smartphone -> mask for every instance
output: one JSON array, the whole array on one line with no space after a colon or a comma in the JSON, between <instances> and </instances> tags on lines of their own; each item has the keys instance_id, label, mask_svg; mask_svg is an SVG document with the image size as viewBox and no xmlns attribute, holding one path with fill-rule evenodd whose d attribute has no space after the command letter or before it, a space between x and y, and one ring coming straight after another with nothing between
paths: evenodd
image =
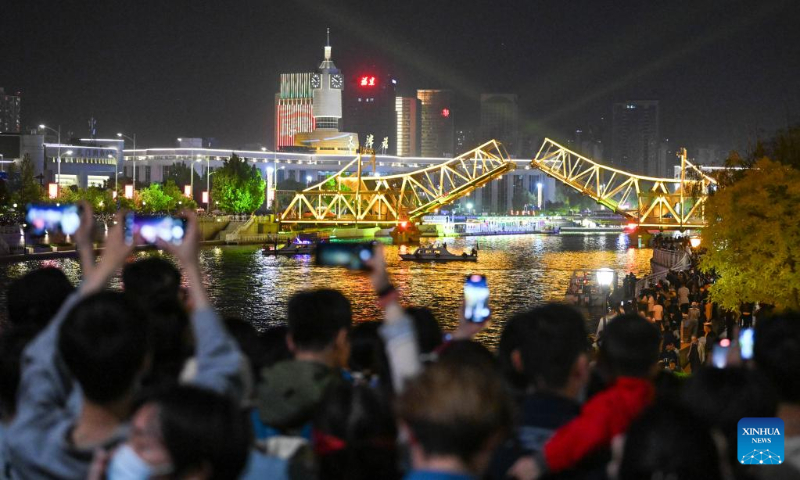
<instances>
[{"instance_id":1,"label":"smartphone","mask_svg":"<svg viewBox=\"0 0 800 480\"><path fill-rule=\"evenodd\" d=\"M26 230L31 236L42 236L47 233L56 234L72 235L77 231L80 225L80 209L78 205L74 204L53 205L37 204L29 204L26 208L26 216L25 218Z\"/></svg>"},{"instance_id":2,"label":"smartphone","mask_svg":"<svg viewBox=\"0 0 800 480\"><path fill-rule=\"evenodd\" d=\"M147 244L155 244L158 239L177 245L181 244L185 235L186 229L186 219L177 217L167 216L145 215L139 215L131 212L125 215L125 240L127 244L131 245L137 232Z\"/></svg>"},{"instance_id":3,"label":"smartphone","mask_svg":"<svg viewBox=\"0 0 800 480\"><path fill-rule=\"evenodd\" d=\"M374 243L320 243L316 249L316 264L323 266L342 266L352 270L370 270L366 262L373 258L374 247Z\"/></svg>"},{"instance_id":4,"label":"smartphone","mask_svg":"<svg viewBox=\"0 0 800 480\"><path fill-rule=\"evenodd\" d=\"M752 359L753 355L754 339L754 332L753 328L746 328L740 330L739 339L740 355L743 360L748 360Z\"/></svg>"},{"instance_id":5,"label":"smartphone","mask_svg":"<svg viewBox=\"0 0 800 480\"><path fill-rule=\"evenodd\" d=\"M731 343L729 339L722 339L714 346L712 356L712 363L714 367L719 368L725 368L727 364L727 359Z\"/></svg>"},{"instance_id":6,"label":"smartphone","mask_svg":"<svg viewBox=\"0 0 800 480\"><path fill-rule=\"evenodd\" d=\"M489 290L485 276L478 274L471 274L466 277L464 287L465 315L465 319L471 322L477 323L481 323L486 321L490 314L490 310L488 306Z\"/></svg>"}]
</instances>

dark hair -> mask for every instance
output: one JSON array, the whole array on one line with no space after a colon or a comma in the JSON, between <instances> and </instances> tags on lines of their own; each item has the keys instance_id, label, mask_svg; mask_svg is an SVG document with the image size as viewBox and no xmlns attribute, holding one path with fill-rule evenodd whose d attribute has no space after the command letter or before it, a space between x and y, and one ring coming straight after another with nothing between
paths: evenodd
<instances>
[{"instance_id":1,"label":"dark hair","mask_svg":"<svg viewBox=\"0 0 800 480\"><path fill-rule=\"evenodd\" d=\"M539 388L560 388L566 385L573 366L580 355L586 351L589 345L584 318L578 311L569 306L557 304L549 304L514 316L519 323L520 347L526 377L531 384Z\"/></svg>"},{"instance_id":2,"label":"dark hair","mask_svg":"<svg viewBox=\"0 0 800 480\"><path fill-rule=\"evenodd\" d=\"M512 356L515 351L521 354L522 341L521 330L524 317L520 315L516 315L507 321L502 331L497 350L497 359L499 367L509 387L517 394L523 394L527 388L528 384L527 378L523 372L518 370L513 361Z\"/></svg>"},{"instance_id":3,"label":"dark hair","mask_svg":"<svg viewBox=\"0 0 800 480\"><path fill-rule=\"evenodd\" d=\"M647 410L631 424L626 434L624 452L618 475L618 480L635 480L655 478L674 478L678 479L699 478L710 480L722 479L718 451L710 432L702 427L702 423L688 410L669 404L656 404Z\"/></svg>"},{"instance_id":4,"label":"dark hair","mask_svg":"<svg viewBox=\"0 0 800 480\"><path fill-rule=\"evenodd\" d=\"M165 259L158 257L149 257L125 265L122 272L122 278L124 286L124 293L136 303L143 305L158 305L165 301L177 300L179 295L181 275L178 269Z\"/></svg>"},{"instance_id":5,"label":"dark hair","mask_svg":"<svg viewBox=\"0 0 800 480\"><path fill-rule=\"evenodd\" d=\"M471 468L474 457L493 439L506 434L512 423L512 408L499 375L472 363L460 365L455 362L441 361L431 365L420 375L409 382L397 402L398 417L408 425L414 438L427 455L455 455Z\"/></svg>"},{"instance_id":6,"label":"dark hair","mask_svg":"<svg viewBox=\"0 0 800 480\"><path fill-rule=\"evenodd\" d=\"M783 314L763 319L759 318L755 329L754 358L757 368L773 385L782 401L794 403L800 403L800 379L797 372L800 371L800 312L788 312Z\"/></svg>"},{"instance_id":7,"label":"dark hair","mask_svg":"<svg viewBox=\"0 0 800 480\"><path fill-rule=\"evenodd\" d=\"M301 291L291 297L288 304L288 328L295 345L299 349L316 351L323 350L334 342L339 331L343 329L349 330L352 320L352 312L349 300L336 290L325 289Z\"/></svg>"},{"instance_id":8,"label":"dark hair","mask_svg":"<svg viewBox=\"0 0 800 480\"><path fill-rule=\"evenodd\" d=\"M660 338L656 328L644 318L638 315L625 314L617 317L607 323L599 351L599 359L603 361L615 376L647 377L658 359Z\"/></svg>"},{"instance_id":9,"label":"dark hair","mask_svg":"<svg viewBox=\"0 0 800 480\"><path fill-rule=\"evenodd\" d=\"M170 300L166 300L151 309L147 309L145 314L148 320L152 359L151 369L143 380L143 386L150 388L156 388L169 387L177 384L181 372L186 362L193 352L193 347L191 342L189 316L176 297Z\"/></svg>"},{"instance_id":10,"label":"dark hair","mask_svg":"<svg viewBox=\"0 0 800 480\"><path fill-rule=\"evenodd\" d=\"M246 465L251 439L251 434L247 417L230 398L202 388L191 386L179 386L162 393L153 398L152 402L158 406L164 444L170 455L174 469L173 475L179 477L197 468L210 467L210 479L230 479L238 477Z\"/></svg>"},{"instance_id":11,"label":"dark hair","mask_svg":"<svg viewBox=\"0 0 800 480\"><path fill-rule=\"evenodd\" d=\"M426 307L413 306L406 308L406 312L413 322L420 354L427 354L432 352L442 344L443 340L443 333L432 311Z\"/></svg>"},{"instance_id":12,"label":"dark hair","mask_svg":"<svg viewBox=\"0 0 800 480\"><path fill-rule=\"evenodd\" d=\"M268 354L264 344L254 326L250 323L237 317L225 317L224 321L227 331L234 339L242 352L247 359L253 373L259 372L266 362L265 358Z\"/></svg>"},{"instance_id":13,"label":"dark hair","mask_svg":"<svg viewBox=\"0 0 800 480\"><path fill-rule=\"evenodd\" d=\"M386 398L377 391L366 386L353 386L342 383L328 390L313 423L315 435L323 434L327 438L332 437L340 441L343 448L337 448L326 451L320 451L319 436L315 442L318 458L320 479L325 480L383 478L388 479L399 478L395 441L397 432L392 410Z\"/></svg>"},{"instance_id":14,"label":"dark hair","mask_svg":"<svg viewBox=\"0 0 800 480\"><path fill-rule=\"evenodd\" d=\"M46 267L31 272L12 282L8 287L7 296L8 319L13 325L29 324L40 330L44 328L56 314L67 297L73 292L74 288L62 271L53 267Z\"/></svg>"},{"instance_id":15,"label":"dark hair","mask_svg":"<svg viewBox=\"0 0 800 480\"><path fill-rule=\"evenodd\" d=\"M37 329L32 326L23 325L4 329L0 336L0 413L4 417L13 417L16 412L16 399L21 373L22 354L26 346L36 335Z\"/></svg>"},{"instance_id":16,"label":"dark hair","mask_svg":"<svg viewBox=\"0 0 800 480\"><path fill-rule=\"evenodd\" d=\"M119 293L101 292L83 299L70 311L60 329L58 343L59 352L70 371L80 385L87 399L102 404L117 400L132 387L136 376L142 369L148 349L148 332L147 319Z\"/></svg>"},{"instance_id":17,"label":"dark hair","mask_svg":"<svg viewBox=\"0 0 800 480\"><path fill-rule=\"evenodd\" d=\"M263 357L259 357L257 363L257 368L253 371L256 373L260 372L263 368L270 367L281 361L291 359L292 355L288 347L286 340L288 329L287 325L278 325L267 328L260 336L259 339L262 346Z\"/></svg>"},{"instance_id":18,"label":"dark hair","mask_svg":"<svg viewBox=\"0 0 800 480\"><path fill-rule=\"evenodd\" d=\"M381 324L377 322L364 322L356 325L350 332L350 346L349 369L354 373L364 374L367 380L373 376L377 376L381 386L388 387L391 383L388 359L386 355L384 344L379 334L378 330Z\"/></svg>"},{"instance_id":19,"label":"dark hair","mask_svg":"<svg viewBox=\"0 0 800 480\"><path fill-rule=\"evenodd\" d=\"M481 369L491 374L497 374L499 371L497 360L493 354L484 346L476 341L468 340L455 340L446 344L439 354L438 359L438 363L448 363L457 366L463 365Z\"/></svg>"}]
</instances>

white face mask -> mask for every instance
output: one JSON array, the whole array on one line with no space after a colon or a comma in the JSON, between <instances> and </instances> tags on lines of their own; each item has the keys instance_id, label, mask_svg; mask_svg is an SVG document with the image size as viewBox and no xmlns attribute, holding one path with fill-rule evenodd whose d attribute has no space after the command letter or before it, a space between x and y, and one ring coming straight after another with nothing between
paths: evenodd
<instances>
[{"instance_id":1,"label":"white face mask","mask_svg":"<svg viewBox=\"0 0 800 480\"><path fill-rule=\"evenodd\" d=\"M172 472L172 465L152 466L142 459L137 454L130 445L126 443L115 451L107 469L107 478L110 480L146 480L154 476L166 475Z\"/></svg>"}]
</instances>

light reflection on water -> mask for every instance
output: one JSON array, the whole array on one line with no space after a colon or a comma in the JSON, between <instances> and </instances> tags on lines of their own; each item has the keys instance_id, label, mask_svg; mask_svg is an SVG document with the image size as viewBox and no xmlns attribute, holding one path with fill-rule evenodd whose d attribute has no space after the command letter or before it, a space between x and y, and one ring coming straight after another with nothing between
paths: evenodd
<instances>
[{"instance_id":1,"label":"light reflection on water","mask_svg":"<svg viewBox=\"0 0 800 480\"><path fill-rule=\"evenodd\" d=\"M434 264L399 261L398 246L386 246L389 273L406 303L430 307L446 329L456 324L465 275L473 272L485 274L491 291L490 301L494 322L479 338L488 345L495 346L505 320L515 313L543 302L562 299L572 272L577 269L613 268L621 274L633 272L640 276L648 273L652 250L628 248L627 237L611 235L519 235L449 239L445 240L456 254L479 243L479 260L477 264L469 262L459 263ZM313 258L306 256L292 258L263 256L257 246L204 248L201 252L201 265L212 300L222 314L250 319L259 329L285 319L285 305L292 294L302 289L327 287L342 290L352 300L355 320L362 321L380 318L369 281L364 273L313 265ZM18 277L34 268L46 265L59 267L75 284L79 280L80 269L76 261L69 259L43 261L34 261L0 266L0 304L5 317L5 288L8 280ZM119 288L119 278L114 278L111 288ZM151 252L136 254L141 256L158 254Z\"/></svg>"}]
</instances>

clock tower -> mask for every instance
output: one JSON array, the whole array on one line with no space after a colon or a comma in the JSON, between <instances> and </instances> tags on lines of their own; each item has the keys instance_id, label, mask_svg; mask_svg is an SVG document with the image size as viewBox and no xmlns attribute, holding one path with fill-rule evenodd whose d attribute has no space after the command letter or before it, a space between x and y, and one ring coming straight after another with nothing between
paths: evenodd
<instances>
[{"instance_id":1,"label":"clock tower","mask_svg":"<svg viewBox=\"0 0 800 480\"><path fill-rule=\"evenodd\" d=\"M315 121L315 130L339 131L339 121L342 117L342 91L344 84L342 73L336 67L331 59L330 33L328 28L326 45L324 49L324 59L319 67L319 72L311 75L311 84L313 99L313 114Z\"/></svg>"}]
</instances>

